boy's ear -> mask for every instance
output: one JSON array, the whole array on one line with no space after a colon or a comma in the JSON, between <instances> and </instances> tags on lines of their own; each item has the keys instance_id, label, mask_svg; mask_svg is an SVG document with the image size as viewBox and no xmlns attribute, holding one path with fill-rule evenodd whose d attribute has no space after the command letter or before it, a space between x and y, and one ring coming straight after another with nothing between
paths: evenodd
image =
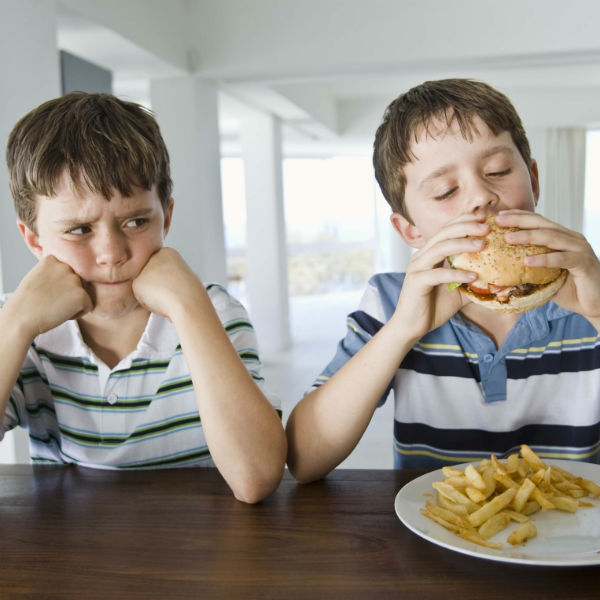
<instances>
[{"instance_id":1,"label":"boy's ear","mask_svg":"<svg viewBox=\"0 0 600 600\"><path fill-rule=\"evenodd\" d=\"M532 185L532 189L534 196L536 207L538 202L540 193L540 188L538 167L536 159L531 159L530 174L531 181Z\"/></svg>"},{"instance_id":2,"label":"boy's ear","mask_svg":"<svg viewBox=\"0 0 600 600\"><path fill-rule=\"evenodd\" d=\"M43 250L39 242L39 236L34 232L24 223L20 220L17 220L17 225L20 232L27 246L37 259L42 258L43 254Z\"/></svg>"},{"instance_id":3,"label":"boy's ear","mask_svg":"<svg viewBox=\"0 0 600 600\"><path fill-rule=\"evenodd\" d=\"M164 224L163 231L164 237L166 237L170 228L172 220L173 209L174 205L174 199L170 198L168 207L164 210Z\"/></svg>"},{"instance_id":4,"label":"boy's ear","mask_svg":"<svg viewBox=\"0 0 600 600\"><path fill-rule=\"evenodd\" d=\"M425 241L416 226L400 213L395 212L390 216L390 220L394 228L401 236L408 245L413 248L420 248L424 246Z\"/></svg>"}]
</instances>

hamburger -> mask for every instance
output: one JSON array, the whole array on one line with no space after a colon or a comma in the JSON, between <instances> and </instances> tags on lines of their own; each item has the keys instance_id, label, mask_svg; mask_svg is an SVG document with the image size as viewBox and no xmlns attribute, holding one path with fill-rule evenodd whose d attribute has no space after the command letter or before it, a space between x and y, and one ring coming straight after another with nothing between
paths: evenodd
<instances>
[{"instance_id":1,"label":"hamburger","mask_svg":"<svg viewBox=\"0 0 600 600\"><path fill-rule=\"evenodd\" d=\"M518 228L501 228L495 222L495 216L490 216L486 221L490 228L484 248L480 251L472 253L463 253L447 258L452 267L477 273L478 277L473 283L453 284L452 289L459 287L475 303L496 311L507 313L518 313L527 311L545 303L553 297L563 284L568 272L562 268L540 267L532 267L525 265L523 260L525 256L548 253L553 251L545 246L507 244L504 238L505 233L518 230Z\"/></svg>"}]
</instances>

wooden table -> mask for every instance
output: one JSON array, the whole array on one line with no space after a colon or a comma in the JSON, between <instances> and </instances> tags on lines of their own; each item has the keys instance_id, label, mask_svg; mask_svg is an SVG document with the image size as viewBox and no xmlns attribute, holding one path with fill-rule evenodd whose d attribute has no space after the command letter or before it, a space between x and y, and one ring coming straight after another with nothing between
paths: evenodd
<instances>
[{"instance_id":1,"label":"wooden table","mask_svg":"<svg viewBox=\"0 0 600 600\"><path fill-rule=\"evenodd\" d=\"M190 469L155 471L117 472L68 467L0 466L0 599L17 598L125 598L255 598L302 599L341 598L401 598L421 600L475 600L537 598L551 599L600 598L600 569L596 567L555 569L498 563L458 554L424 541L404 527L394 513L393 504L398 488L421 473L414 471L365 471L337 470L322 482L298 486L287 473L277 492L259 505L251 506L237 502L216 470Z\"/></svg>"}]
</instances>

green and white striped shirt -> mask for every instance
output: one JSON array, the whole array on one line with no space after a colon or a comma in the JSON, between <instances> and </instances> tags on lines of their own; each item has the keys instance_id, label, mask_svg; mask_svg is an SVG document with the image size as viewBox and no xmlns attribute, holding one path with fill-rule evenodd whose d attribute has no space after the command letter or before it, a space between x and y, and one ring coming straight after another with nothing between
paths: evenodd
<instances>
[{"instance_id":1,"label":"green and white striped shirt","mask_svg":"<svg viewBox=\"0 0 600 600\"><path fill-rule=\"evenodd\" d=\"M152 313L136 349L111 370L95 356L83 340L76 321L69 321L37 337L28 352L5 413L0 440L6 431L20 425L29 431L31 460L36 463L72 463L90 467L113 469L142 468L160 468L184 466L214 466L205 439L189 371L173 325L166 319ZM209 296L231 341L251 375L261 388L263 383L255 333L243 306L221 287L214 285L207 288ZM280 410L276 400L270 399L275 409Z\"/></svg>"}]
</instances>

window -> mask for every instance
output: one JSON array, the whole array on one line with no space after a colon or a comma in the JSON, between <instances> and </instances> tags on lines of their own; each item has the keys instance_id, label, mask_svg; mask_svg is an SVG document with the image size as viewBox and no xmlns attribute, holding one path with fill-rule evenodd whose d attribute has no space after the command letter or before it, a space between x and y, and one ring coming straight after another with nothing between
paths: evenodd
<instances>
[{"instance_id":1,"label":"window","mask_svg":"<svg viewBox=\"0 0 600 600\"><path fill-rule=\"evenodd\" d=\"M374 178L370 157L335 157L324 159L284 159L283 164L283 180L288 260L289 296L300 296L362 290L373 271L375 248L375 226ZM246 257L246 209L244 183L244 167L242 158L223 158L221 162L222 190L229 289L237 298L245 299Z\"/></svg>"},{"instance_id":2,"label":"window","mask_svg":"<svg viewBox=\"0 0 600 600\"><path fill-rule=\"evenodd\" d=\"M375 221L373 195L373 173L370 157L335 157L324 159L285 159L284 164L284 190L288 253L289 291L291 296L300 296L362 290L373 271Z\"/></svg>"},{"instance_id":3,"label":"window","mask_svg":"<svg viewBox=\"0 0 600 600\"><path fill-rule=\"evenodd\" d=\"M596 255L600 256L600 142L600 130L590 130L587 135L586 148L586 163L584 217L584 234L594 249Z\"/></svg>"}]
</instances>

